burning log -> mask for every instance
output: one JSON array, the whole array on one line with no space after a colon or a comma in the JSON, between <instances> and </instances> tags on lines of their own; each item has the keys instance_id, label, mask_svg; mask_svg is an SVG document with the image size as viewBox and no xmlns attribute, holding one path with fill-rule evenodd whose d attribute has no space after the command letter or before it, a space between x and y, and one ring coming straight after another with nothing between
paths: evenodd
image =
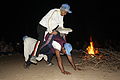
<instances>
[{"instance_id":1,"label":"burning log","mask_svg":"<svg viewBox=\"0 0 120 80\"><path fill-rule=\"evenodd\" d=\"M93 58L95 55L95 54L99 53L98 50L98 48L94 48L94 44L92 40L92 37L90 37L90 45L86 48L88 49L86 49L88 54L90 54Z\"/></svg>"}]
</instances>

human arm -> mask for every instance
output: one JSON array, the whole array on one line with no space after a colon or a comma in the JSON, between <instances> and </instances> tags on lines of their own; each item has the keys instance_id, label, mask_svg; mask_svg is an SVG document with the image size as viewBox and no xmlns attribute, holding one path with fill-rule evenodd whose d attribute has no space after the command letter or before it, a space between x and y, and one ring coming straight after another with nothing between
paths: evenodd
<instances>
[{"instance_id":1,"label":"human arm","mask_svg":"<svg viewBox=\"0 0 120 80\"><path fill-rule=\"evenodd\" d=\"M56 31L54 31L49 34L57 35L58 32Z\"/></svg>"},{"instance_id":2,"label":"human arm","mask_svg":"<svg viewBox=\"0 0 120 80\"><path fill-rule=\"evenodd\" d=\"M63 74L68 74L66 75L70 74L71 74L71 73L64 70L62 59L60 55L60 54L59 50L55 50L55 52L57 59L58 65L60 69Z\"/></svg>"},{"instance_id":3,"label":"human arm","mask_svg":"<svg viewBox=\"0 0 120 80\"><path fill-rule=\"evenodd\" d=\"M67 54L65 49L64 48L63 46L62 48L62 52L67 55L67 57L74 70L78 70L78 68L76 68L74 61L71 54Z\"/></svg>"},{"instance_id":4,"label":"human arm","mask_svg":"<svg viewBox=\"0 0 120 80\"><path fill-rule=\"evenodd\" d=\"M73 56L67 55L68 59L70 63L74 69L75 70L82 70L80 68L76 67L76 66L72 57Z\"/></svg>"},{"instance_id":5,"label":"human arm","mask_svg":"<svg viewBox=\"0 0 120 80\"><path fill-rule=\"evenodd\" d=\"M58 10L51 10L51 13L49 17L48 18L48 22L47 26L48 24L48 29L47 29L49 33L55 32L54 29L58 28L56 27L61 27L62 29L63 25L63 17L60 17L59 12Z\"/></svg>"},{"instance_id":6,"label":"human arm","mask_svg":"<svg viewBox=\"0 0 120 80\"><path fill-rule=\"evenodd\" d=\"M76 67L74 63L73 59L71 55L67 55L68 59L70 63L74 69L75 71L76 69Z\"/></svg>"}]
</instances>

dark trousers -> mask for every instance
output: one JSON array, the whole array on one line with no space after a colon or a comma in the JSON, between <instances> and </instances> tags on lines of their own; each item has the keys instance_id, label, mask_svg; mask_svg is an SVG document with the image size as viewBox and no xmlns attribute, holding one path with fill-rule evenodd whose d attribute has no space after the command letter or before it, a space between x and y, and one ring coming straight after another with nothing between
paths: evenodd
<instances>
[{"instance_id":1,"label":"dark trousers","mask_svg":"<svg viewBox=\"0 0 120 80\"><path fill-rule=\"evenodd\" d=\"M52 45L48 45L50 44L47 45L40 50L40 54L42 54L47 55L48 59L47 62L50 63L51 63L52 58L54 55L54 54L51 49L52 47Z\"/></svg>"},{"instance_id":2,"label":"dark trousers","mask_svg":"<svg viewBox=\"0 0 120 80\"><path fill-rule=\"evenodd\" d=\"M45 31L48 29L43 26L39 24L38 24L37 28L38 38L33 51L32 54L32 56L38 56L38 55L40 52L40 50L39 50L43 43L44 39Z\"/></svg>"}]
</instances>

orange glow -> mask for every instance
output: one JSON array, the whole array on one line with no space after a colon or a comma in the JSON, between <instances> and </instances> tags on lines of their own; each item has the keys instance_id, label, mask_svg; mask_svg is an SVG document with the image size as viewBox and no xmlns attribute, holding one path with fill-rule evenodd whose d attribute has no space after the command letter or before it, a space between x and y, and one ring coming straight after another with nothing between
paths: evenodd
<instances>
[{"instance_id":1,"label":"orange glow","mask_svg":"<svg viewBox=\"0 0 120 80\"><path fill-rule=\"evenodd\" d=\"M94 55L98 53L98 49L95 49L94 46L92 39L92 37L90 37L90 44L87 48L87 53L91 55L93 58L93 54Z\"/></svg>"},{"instance_id":2,"label":"orange glow","mask_svg":"<svg viewBox=\"0 0 120 80\"><path fill-rule=\"evenodd\" d=\"M88 53L89 54L95 54L94 51L93 42L90 42L90 47L89 45L87 49Z\"/></svg>"}]
</instances>

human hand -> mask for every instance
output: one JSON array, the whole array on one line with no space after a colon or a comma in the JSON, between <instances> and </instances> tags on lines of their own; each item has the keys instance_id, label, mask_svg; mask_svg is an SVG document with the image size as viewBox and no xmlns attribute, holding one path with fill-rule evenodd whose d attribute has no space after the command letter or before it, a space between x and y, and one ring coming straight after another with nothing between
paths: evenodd
<instances>
[{"instance_id":1,"label":"human hand","mask_svg":"<svg viewBox=\"0 0 120 80\"><path fill-rule=\"evenodd\" d=\"M62 73L66 75L71 75L71 73L67 71L63 71Z\"/></svg>"},{"instance_id":2,"label":"human hand","mask_svg":"<svg viewBox=\"0 0 120 80\"><path fill-rule=\"evenodd\" d=\"M57 33L58 32L54 31L50 34L57 35Z\"/></svg>"},{"instance_id":3,"label":"human hand","mask_svg":"<svg viewBox=\"0 0 120 80\"><path fill-rule=\"evenodd\" d=\"M73 70L78 71L82 70L81 69L77 67Z\"/></svg>"}]
</instances>

